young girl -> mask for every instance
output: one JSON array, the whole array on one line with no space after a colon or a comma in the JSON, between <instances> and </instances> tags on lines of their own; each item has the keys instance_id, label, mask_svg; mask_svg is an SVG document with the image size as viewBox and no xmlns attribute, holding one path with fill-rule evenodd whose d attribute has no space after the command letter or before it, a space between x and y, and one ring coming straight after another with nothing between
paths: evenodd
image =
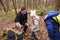
<instances>
[{"instance_id":1,"label":"young girl","mask_svg":"<svg viewBox=\"0 0 60 40\"><path fill-rule=\"evenodd\" d=\"M39 23L39 16L36 15L36 10L31 10L30 13L31 11L30 17L31 15L31 20L29 21L33 22L31 24L31 34L32 40L37 40L36 35L36 33L39 29L39 25L38 27Z\"/></svg>"}]
</instances>

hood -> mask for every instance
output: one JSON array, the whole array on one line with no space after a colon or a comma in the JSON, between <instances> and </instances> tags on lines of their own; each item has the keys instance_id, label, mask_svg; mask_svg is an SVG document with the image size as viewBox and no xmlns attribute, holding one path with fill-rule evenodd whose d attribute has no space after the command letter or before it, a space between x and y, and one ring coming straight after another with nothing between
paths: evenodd
<instances>
[{"instance_id":1,"label":"hood","mask_svg":"<svg viewBox=\"0 0 60 40\"><path fill-rule=\"evenodd\" d=\"M50 17L56 16L60 13L58 11L52 10L53 11L49 11L47 15L48 19Z\"/></svg>"}]
</instances>

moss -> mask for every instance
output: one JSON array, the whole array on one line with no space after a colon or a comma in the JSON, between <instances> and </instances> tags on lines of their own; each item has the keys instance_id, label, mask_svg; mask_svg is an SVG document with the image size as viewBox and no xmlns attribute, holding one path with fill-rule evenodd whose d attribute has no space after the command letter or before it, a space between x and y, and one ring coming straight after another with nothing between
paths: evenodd
<instances>
[{"instance_id":1,"label":"moss","mask_svg":"<svg viewBox=\"0 0 60 40\"><path fill-rule=\"evenodd\" d=\"M1 12L0 17L7 18L15 17L15 13L11 12L7 14L5 14L2 13Z\"/></svg>"}]
</instances>

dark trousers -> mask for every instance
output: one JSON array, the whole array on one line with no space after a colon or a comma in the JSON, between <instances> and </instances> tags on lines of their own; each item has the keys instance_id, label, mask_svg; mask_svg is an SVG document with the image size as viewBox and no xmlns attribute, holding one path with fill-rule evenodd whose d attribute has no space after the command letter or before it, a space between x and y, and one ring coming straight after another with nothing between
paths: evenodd
<instances>
[{"instance_id":1,"label":"dark trousers","mask_svg":"<svg viewBox=\"0 0 60 40\"><path fill-rule=\"evenodd\" d=\"M36 37L35 32L32 32L31 35L31 39L34 40L38 40Z\"/></svg>"},{"instance_id":2,"label":"dark trousers","mask_svg":"<svg viewBox=\"0 0 60 40\"><path fill-rule=\"evenodd\" d=\"M8 33L7 40L16 40L15 33L13 31L9 30Z\"/></svg>"},{"instance_id":3,"label":"dark trousers","mask_svg":"<svg viewBox=\"0 0 60 40\"><path fill-rule=\"evenodd\" d=\"M24 28L23 30L26 34L27 28L28 26L24 24L23 27Z\"/></svg>"},{"instance_id":4,"label":"dark trousers","mask_svg":"<svg viewBox=\"0 0 60 40\"><path fill-rule=\"evenodd\" d=\"M7 40L16 40L16 36L17 36L17 40L23 40L23 39L22 35L17 35L17 33L15 37L15 33L13 31L9 30L8 33Z\"/></svg>"},{"instance_id":5,"label":"dark trousers","mask_svg":"<svg viewBox=\"0 0 60 40\"><path fill-rule=\"evenodd\" d=\"M23 35L17 35L17 40L23 40Z\"/></svg>"}]
</instances>

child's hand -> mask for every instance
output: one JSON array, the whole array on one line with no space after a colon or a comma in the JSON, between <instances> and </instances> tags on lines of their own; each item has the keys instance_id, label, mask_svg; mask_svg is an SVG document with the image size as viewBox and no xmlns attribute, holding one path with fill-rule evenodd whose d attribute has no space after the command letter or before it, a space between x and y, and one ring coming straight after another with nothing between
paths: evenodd
<instances>
[{"instance_id":1,"label":"child's hand","mask_svg":"<svg viewBox=\"0 0 60 40\"><path fill-rule=\"evenodd\" d=\"M26 23L24 24L28 26L28 23Z\"/></svg>"}]
</instances>

